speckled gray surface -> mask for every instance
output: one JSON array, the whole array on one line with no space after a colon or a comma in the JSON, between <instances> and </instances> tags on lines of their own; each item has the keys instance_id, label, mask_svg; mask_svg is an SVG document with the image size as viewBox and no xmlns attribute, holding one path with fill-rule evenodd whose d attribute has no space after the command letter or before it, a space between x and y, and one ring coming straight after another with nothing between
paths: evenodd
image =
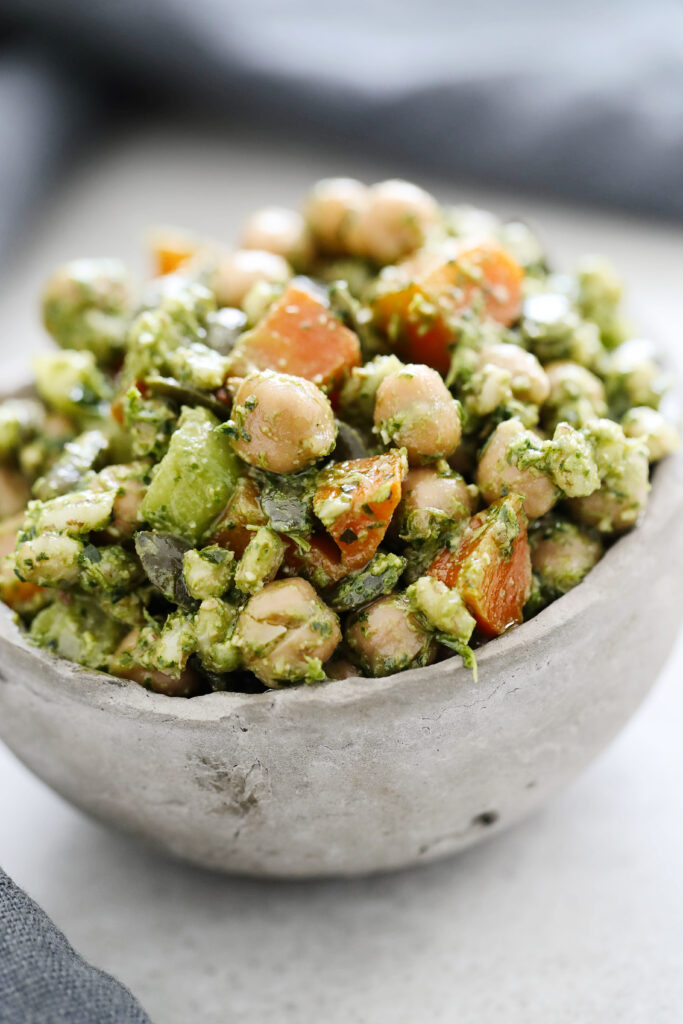
<instances>
[{"instance_id":1,"label":"speckled gray surface","mask_svg":"<svg viewBox=\"0 0 683 1024\"><path fill-rule=\"evenodd\" d=\"M455 852L528 814L571 778L616 734L651 686L676 637L683 592L683 457L674 457L658 467L648 510L639 528L619 540L582 585L523 626L488 644L481 652L478 681L455 659L376 681L356 679L255 695L215 693L187 701L149 693L135 684L88 671L26 645L5 609L0 619L0 737L33 771L81 809L199 864L232 872L283 877L344 875L400 868Z\"/></svg>"}]
</instances>

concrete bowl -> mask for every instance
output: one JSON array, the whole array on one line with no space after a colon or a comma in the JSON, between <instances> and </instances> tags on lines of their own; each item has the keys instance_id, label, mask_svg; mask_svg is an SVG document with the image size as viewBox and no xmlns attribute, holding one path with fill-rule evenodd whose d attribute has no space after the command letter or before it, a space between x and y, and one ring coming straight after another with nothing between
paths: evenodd
<instances>
[{"instance_id":1,"label":"concrete bowl","mask_svg":"<svg viewBox=\"0 0 683 1024\"><path fill-rule=\"evenodd\" d=\"M683 456L676 456L658 466L648 510L640 526L620 539L581 585L526 624L487 644L479 653L479 682L455 658L380 680L354 679L253 695L220 692L187 700L149 693L136 684L81 668L29 645L7 609L0 605L0 735L11 750L48 785L85 812L200 865L231 872L274 877L319 877L383 871L433 860L461 849L529 814L575 775L618 733L650 689L674 642L683 598Z\"/></svg>"}]
</instances>

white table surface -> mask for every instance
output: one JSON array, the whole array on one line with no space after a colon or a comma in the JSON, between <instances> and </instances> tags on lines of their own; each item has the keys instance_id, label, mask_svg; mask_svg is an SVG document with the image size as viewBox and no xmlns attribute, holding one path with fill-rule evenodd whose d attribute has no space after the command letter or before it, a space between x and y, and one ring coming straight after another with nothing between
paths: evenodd
<instances>
[{"instance_id":1,"label":"white table surface","mask_svg":"<svg viewBox=\"0 0 683 1024\"><path fill-rule=\"evenodd\" d=\"M677 1024L683 1017L683 742L683 636L654 692L618 740L582 777L532 820L455 859L400 874L349 882L273 883L216 876L167 859L86 819L47 789L0 746L0 863L48 911L82 955L127 982L157 1024L261 1024L268 1019L280 1024L490 1024ZM18 378L28 355L45 343L37 323L35 295L43 277L57 261L79 255L122 255L143 267L138 238L148 223L177 223L230 239L244 214L264 202L294 202L317 175L344 172L370 178L411 171L298 148L264 144L240 135L223 140L161 128L118 138L72 175L43 209L0 280L0 338L4 384ZM620 265L632 293L634 313L681 364L683 356L683 229L466 187L429 182L443 199L471 200L539 223L558 263L567 265L585 249L607 253Z\"/></svg>"}]
</instances>

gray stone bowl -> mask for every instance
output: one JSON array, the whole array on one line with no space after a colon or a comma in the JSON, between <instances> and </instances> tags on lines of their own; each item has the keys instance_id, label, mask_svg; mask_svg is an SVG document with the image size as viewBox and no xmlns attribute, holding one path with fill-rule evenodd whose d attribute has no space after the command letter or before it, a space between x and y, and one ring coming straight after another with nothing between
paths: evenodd
<instances>
[{"instance_id":1,"label":"gray stone bowl","mask_svg":"<svg viewBox=\"0 0 683 1024\"><path fill-rule=\"evenodd\" d=\"M658 467L648 510L640 526L619 540L581 585L526 624L489 643L479 654L479 682L455 658L377 681L358 678L255 695L216 693L187 700L149 693L136 684L74 666L28 644L5 607L0 615L0 735L15 754L48 785L87 813L198 864L241 874L287 877L348 875L394 869L448 855L524 817L578 773L618 732L650 689L675 639L683 594L683 457L677 455Z\"/></svg>"}]
</instances>

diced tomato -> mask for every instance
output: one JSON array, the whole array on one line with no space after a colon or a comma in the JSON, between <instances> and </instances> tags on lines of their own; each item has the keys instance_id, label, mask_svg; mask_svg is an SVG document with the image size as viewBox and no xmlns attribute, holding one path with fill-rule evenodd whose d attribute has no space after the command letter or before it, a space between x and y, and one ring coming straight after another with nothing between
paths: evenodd
<instances>
[{"instance_id":1,"label":"diced tomato","mask_svg":"<svg viewBox=\"0 0 683 1024\"><path fill-rule=\"evenodd\" d=\"M293 282L257 326L242 338L233 352L231 372L237 376L244 376L250 371L268 369L303 377L331 392L338 386L353 367L361 364L360 344L356 334L341 323L314 294Z\"/></svg>"},{"instance_id":2,"label":"diced tomato","mask_svg":"<svg viewBox=\"0 0 683 1024\"><path fill-rule=\"evenodd\" d=\"M154 271L156 275L167 275L175 272L188 260L192 258L198 251L200 244L195 237L178 229L169 228L156 230L148 241L154 265Z\"/></svg>"},{"instance_id":3,"label":"diced tomato","mask_svg":"<svg viewBox=\"0 0 683 1024\"><path fill-rule=\"evenodd\" d=\"M434 577L442 582L450 588L455 587L457 581L460 568L460 564L457 551L453 551L447 548L443 548L436 556L429 567L427 574Z\"/></svg>"},{"instance_id":4,"label":"diced tomato","mask_svg":"<svg viewBox=\"0 0 683 1024\"><path fill-rule=\"evenodd\" d=\"M436 556L428 572L449 586L457 588L482 633L488 636L499 635L511 626L522 622L523 608L529 596L531 584L531 561L522 496L514 494L500 499L486 510L472 517L464 533L457 552L444 550Z\"/></svg>"},{"instance_id":5,"label":"diced tomato","mask_svg":"<svg viewBox=\"0 0 683 1024\"><path fill-rule=\"evenodd\" d=\"M263 512L259 500L259 490L257 484L248 477L241 477L212 535L211 542L234 551L237 558L241 557L253 535L253 527L267 525L267 518Z\"/></svg>"},{"instance_id":6,"label":"diced tomato","mask_svg":"<svg viewBox=\"0 0 683 1024\"><path fill-rule=\"evenodd\" d=\"M299 574L312 581L320 590L342 580L351 571L344 563L339 549L329 535L322 534L313 536L307 539L309 546L307 550L301 548L288 538L286 538L287 548L285 559L285 566L289 573Z\"/></svg>"},{"instance_id":7,"label":"diced tomato","mask_svg":"<svg viewBox=\"0 0 683 1024\"><path fill-rule=\"evenodd\" d=\"M478 308L486 316L506 325L513 323L521 313L523 270L506 250L496 242L464 243L451 240L438 250L426 250L400 265L393 277L377 295L372 304L375 322L394 337L397 348L409 361L427 363L443 374L447 373L450 363L450 349L457 340L457 326L452 322L455 316L467 309Z\"/></svg>"},{"instance_id":8,"label":"diced tomato","mask_svg":"<svg viewBox=\"0 0 683 1024\"><path fill-rule=\"evenodd\" d=\"M401 485L408 469L405 451L401 449L393 449L378 456L338 463L320 473L313 508L342 553L342 560L349 571L360 569L369 562L384 537L392 516L401 498Z\"/></svg>"},{"instance_id":9,"label":"diced tomato","mask_svg":"<svg viewBox=\"0 0 683 1024\"><path fill-rule=\"evenodd\" d=\"M14 610L22 611L29 607L41 596L46 593L46 589L30 582L22 581L12 574L7 573L3 570L0 576L0 600Z\"/></svg>"}]
</instances>

